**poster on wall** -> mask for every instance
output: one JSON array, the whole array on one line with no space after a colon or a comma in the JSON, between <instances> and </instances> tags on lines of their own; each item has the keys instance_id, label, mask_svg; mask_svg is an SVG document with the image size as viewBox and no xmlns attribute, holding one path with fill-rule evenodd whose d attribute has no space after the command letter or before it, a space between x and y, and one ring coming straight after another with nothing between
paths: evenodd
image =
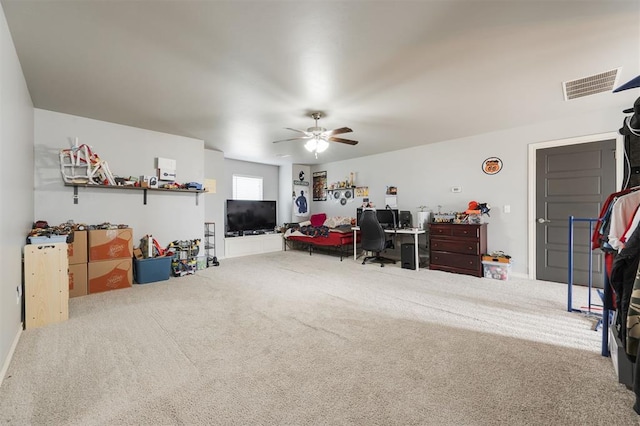
<instances>
[{"instance_id":1,"label":"poster on wall","mask_svg":"<svg viewBox=\"0 0 640 426\"><path fill-rule=\"evenodd\" d=\"M368 197L369 195L369 190L367 186L360 186L355 188L355 197Z\"/></svg>"},{"instance_id":2,"label":"poster on wall","mask_svg":"<svg viewBox=\"0 0 640 426\"><path fill-rule=\"evenodd\" d=\"M308 186L294 185L293 198L293 212L294 216L299 217L305 217L309 216L308 191Z\"/></svg>"},{"instance_id":3,"label":"poster on wall","mask_svg":"<svg viewBox=\"0 0 640 426\"><path fill-rule=\"evenodd\" d=\"M322 171L320 172L313 172L313 201L327 201L327 171Z\"/></svg>"}]
</instances>

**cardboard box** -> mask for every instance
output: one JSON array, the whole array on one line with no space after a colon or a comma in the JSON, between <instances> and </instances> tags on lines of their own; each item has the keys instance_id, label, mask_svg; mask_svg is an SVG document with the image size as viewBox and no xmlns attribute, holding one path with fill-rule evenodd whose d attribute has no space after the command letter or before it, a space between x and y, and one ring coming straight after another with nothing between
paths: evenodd
<instances>
[{"instance_id":1,"label":"cardboard box","mask_svg":"<svg viewBox=\"0 0 640 426\"><path fill-rule=\"evenodd\" d=\"M73 231L73 242L68 244L67 252L69 264L72 265L86 263L88 262L88 242L87 231Z\"/></svg>"},{"instance_id":2,"label":"cardboard box","mask_svg":"<svg viewBox=\"0 0 640 426\"><path fill-rule=\"evenodd\" d=\"M134 272L135 282L138 284L143 284L166 280L170 279L172 256L164 256L145 259L134 259Z\"/></svg>"},{"instance_id":3,"label":"cardboard box","mask_svg":"<svg viewBox=\"0 0 640 426\"><path fill-rule=\"evenodd\" d=\"M137 259L144 259L144 256L140 248L134 248L133 251L133 256Z\"/></svg>"},{"instance_id":4,"label":"cardboard box","mask_svg":"<svg viewBox=\"0 0 640 426\"><path fill-rule=\"evenodd\" d=\"M123 259L89 262L88 265L88 293L91 294L118 289L123 288L131 287L133 281L132 258Z\"/></svg>"},{"instance_id":5,"label":"cardboard box","mask_svg":"<svg viewBox=\"0 0 640 426\"><path fill-rule=\"evenodd\" d=\"M172 169L166 169L160 168L158 171L158 180L163 181L175 181L176 179L176 171Z\"/></svg>"},{"instance_id":6,"label":"cardboard box","mask_svg":"<svg viewBox=\"0 0 640 426\"><path fill-rule=\"evenodd\" d=\"M508 263L496 262L492 262L482 261L484 274L484 278L490 278L494 279L507 281L509 277L511 266L512 265Z\"/></svg>"},{"instance_id":7,"label":"cardboard box","mask_svg":"<svg viewBox=\"0 0 640 426\"><path fill-rule=\"evenodd\" d=\"M157 176L141 176L140 179L140 186L143 188L158 188L158 180Z\"/></svg>"},{"instance_id":8,"label":"cardboard box","mask_svg":"<svg viewBox=\"0 0 640 426\"><path fill-rule=\"evenodd\" d=\"M77 264L69 265L68 271L69 279L69 298L76 297L86 295L88 294L88 286L87 280L88 276L87 263Z\"/></svg>"},{"instance_id":9,"label":"cardboard box","mask_svg":"<svg viewBox=\"0 0 640 426\"><path fill-rule=\"evenodd\" d=\"M130 228L122 228L124 229L102 230L90 230L88 242L89 248L89 262L117 259L124 258L131 259L133 255L133 230Z\"/></svg>"}]
</instances>

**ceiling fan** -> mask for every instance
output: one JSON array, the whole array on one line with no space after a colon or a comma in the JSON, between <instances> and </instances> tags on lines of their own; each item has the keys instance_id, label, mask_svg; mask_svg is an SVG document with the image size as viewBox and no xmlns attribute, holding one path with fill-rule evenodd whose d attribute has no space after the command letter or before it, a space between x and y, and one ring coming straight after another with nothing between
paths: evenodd
<instances>
[{"instance_id":1,"label":"ceiling fan","mask_svg":"<svg viewBox=\"0 0 640 426\"><path fill-rule=\"evenodd\" d=\"M329 146L328 142L337 142L352 145L356 145L358 141L336 137L334 135L352 132L353 130L347 127L343 127L331 130L318 126L318 120L322 117L322 113L318 112L315 112L310 115L315 121L315 126L309 128L305 131L291 128L285 128L305 135L292 138L274 141L274 143L297 140L308 140L304 147L309 151L315 153L316 159L318 153L325 151Z\"/></svg>"}]
</instances>

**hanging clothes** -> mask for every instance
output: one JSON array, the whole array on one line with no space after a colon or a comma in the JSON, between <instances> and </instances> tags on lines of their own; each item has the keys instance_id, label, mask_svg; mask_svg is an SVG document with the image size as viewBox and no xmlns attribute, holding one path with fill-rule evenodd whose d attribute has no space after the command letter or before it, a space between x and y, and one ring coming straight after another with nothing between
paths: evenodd
<instances>
[{"instance_id":1,"label":"hanging clothes","mask_svg":"<svg viewBox=\"0 0 640 426\"><path fill-rule=\"evenodd\" d=\"M629 358L637 362L639 356L640 344L640 271L638 269L630 297L630 301L627 314L626 327L627 340L625 348L626 353ZM640 414L640 368L637 367L633 369L633 390L636 397L636 401L633 407L636 413Z\"/></svg>"},{"instance_id":2,"label":"hanging clothes","mask_svg":"<svg viewBox=\"0 0 640 426\"><path fill-rule=\"evenodd\" d=\"M638 270L640 262L640 227L634 231L624 247L614 258L610 276L610 283L614 293L615 303L617 311L615 328L623 346L626 350L627 340L627 328L626 324L631 295ZM627 353L632 362L635 362L635 354L631 354Z\"/></svg>"},{"instance_id":3,"label":"hanging clothes","mask_svg":"<svg viewBox=\"0 0 640 426\"><path fill-rule=\"evenodd\" d=\"M603 204L599 216L599 221L596 222L592 236L592 249L600 248L604 250L610 249L608 242L609 228L612 208L614 203L619 197L637 190L640 189L639 187L626 189L610 194Z\"/></svg>"},{"instance_id":4,"label":"hanging clothes","mask_svg":"<svg viewBox=\"0 0 640 426\"><path fill-rule=\"evenodd\" d=\"M640 222L640 205L638 205L632 219L627 226L623 235L620 239L620 241L624 246L628 240L633 232L636 228Z\"/></svg>"},{"instance_id":5,"label":"hanging clothes","mask_svg":"<svg viewBox=\"0 0 640 426\"><path fill-rule=\"evenodd\" d=\"M621 195L614 200L611 212L610 223L608 237L608 242L612 249L619 251L624 245L620 240L623 236L637 209L640 204L640 191L631 191L631 192Z\"/></svg>"}]
</instances>

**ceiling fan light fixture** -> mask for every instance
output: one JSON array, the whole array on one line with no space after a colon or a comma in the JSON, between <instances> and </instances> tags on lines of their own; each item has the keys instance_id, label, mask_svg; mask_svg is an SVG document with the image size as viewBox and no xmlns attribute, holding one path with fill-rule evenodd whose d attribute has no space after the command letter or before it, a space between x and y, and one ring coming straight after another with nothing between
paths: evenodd
<instances>
[{"instance_id":1,"label":"ceiling fan light fixture","mask_svg":"<svg viewBox=\"0 0 640 426\"><path fill-rule=\"evenodd\" d=\"M321 153L325 151L329 146L329 143L326 141L322 139L319 139L317 142L316 148L316 152Z\"/></svg>"},{"instance_id":2,"label":"ceiling fan light fixture","mask_svg":"<svg viewBox=\"0 0 640 426\"><path fill-rule=\"evenodd\" d=\"M311 139L310 139L306 142L305 147L309 152L313 152L316 151L318 143L319 142L315 139L317 138L313 138Z\"/></svg>"},{"instance_id":3,"label":"ceiling fan light fixture","mask_svg":"<svg viewBox=\"0 0 640 426\"><path fill-rule=\"evenodd\" d=\"M321 153L325 151L329 146L329 143L325 140L317 137L313 137L315 138L310 139L306 142L305 147L309 152Z\"/></svg>"},{"instance_id":4,"label":"ceiling fan light fixture","mask_svg":"<svg viewBox=\"0 0 640 426\"><path fill-rule=\"evenodd\" d=\"M329 146L329 142L336 142L351 145L356 145L358 141L336 137L336 135L352 132L352 128L344 127L328 130L326 128L318 126L318 119L323 115L319 111L311 115L315 122L315 126L309 127L306 131L293 128L285 128L305 135L292 138L274 141L274 143L297 140L305 140L305 149L310 152L315 154L315 157L318 158L318 153L324 152Z\"/></svg>"}]
</instances>

